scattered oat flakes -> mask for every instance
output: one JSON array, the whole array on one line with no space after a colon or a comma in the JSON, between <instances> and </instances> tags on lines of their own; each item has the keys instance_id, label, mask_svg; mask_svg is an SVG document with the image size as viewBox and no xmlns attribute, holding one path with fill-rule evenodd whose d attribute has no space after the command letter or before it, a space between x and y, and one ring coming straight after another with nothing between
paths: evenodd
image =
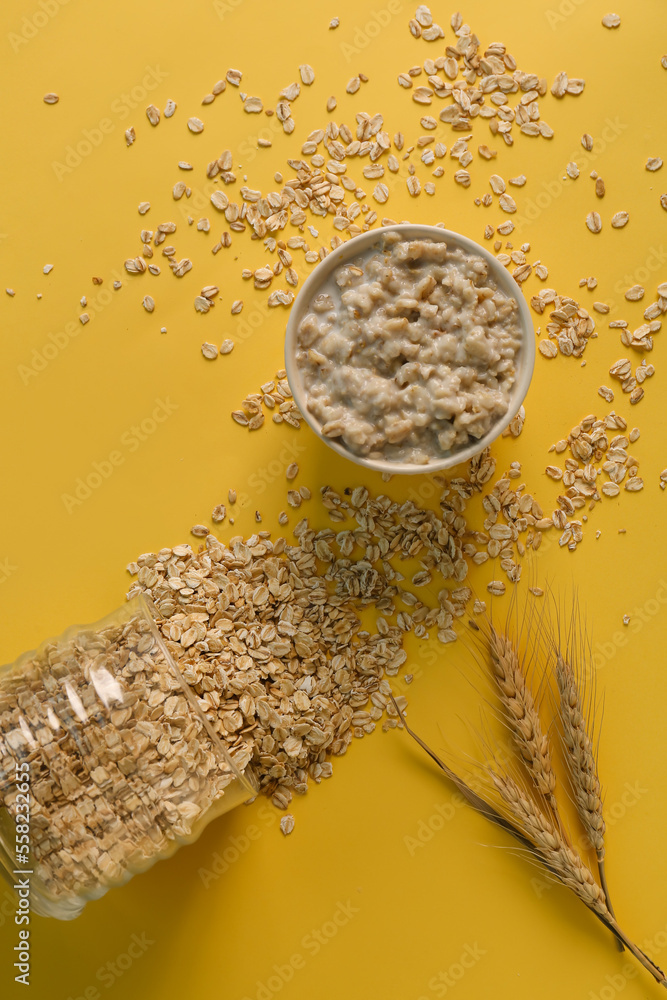
<instances>
[{"instance_id":1,"label":"scattered oat flakes","mask_svg":"<svg viewBox=\"0 0 667 1000\"><path fill-rule=\"evenodd\" d=\"M125 132L125 140L128 147L132 145L136 139L136 135L134 127L130 126Z\"/></svg>"},{"instance_id":2,"label":"scattered oat flakes","mask_svg":"<svg viewBox=\"0 0 667 1000\"><path fill-rule=\"evenodd\" d=\"M625 226L629 219L629 213L625 211L621 211L614 214L612 218L611 223L612 227L617 228L621 228Z\"/></svg>"},{"instance_id":3,"label":"scattered oat flakes","mask_svg":"<svg viewBox=\"0 0 667 1000\"><path fill-rule=\"evenodd\" d=\"M44 103L51 105L58 103L60 97L56 93L50 92L45 94L43 98Z\"/></svg>"},{"instance_id":4,"label":"scattered oat flakes","mask_svg":"<svg viewBox=\"0 0 667 1000\"><path fill-rule=\"evenodd\" d=\"M568 83L568 74L564 71L560 71L555 78L551 88L551 94L558 98L562 98L567 93Z\"/></svg>"},{"instance_id":5,"label":"scattered oat flakes","mask_svg":"<svg viewBox=\"0 0 667 1000\"><path fill-rule=\"evenodd\" d=\"M188 118L187 125L189 130L194 133L201 133L204 129L204 124L199 118L195 117Z\"/></svg>"},{"instance_id":6,"label":"scattered oat flakes","mask_svg":"<svg viewBox=\"0 0 667 1000\"><path fill-rule=\"evenodd\" d=\"M613 13L608 13L602 17L602 25L607 28L611 29L618 28L621 22L620 15Z\"/></svg>"},{"instance_id":7,"label":"scattered oat flakes","mask_svg":"<svg viewBox=\"0 0 667 1000\"><path fill-rule=\"evenodd\" d=\"M407 178L406 183L408 191L411 196L415 197L419 195L421 190L421 186L419 180L416 176L412 175Z\"/></svg>"},{"instance_id":8,"label":"scattered oat flakes","mask_svg":"<svg viewBox=\"0 0 667 1000\"><path fill-rule=\"evenodd\" d=\"M295 820L293 815L288 813L281 818L280 823L280 828L283 834L287 836L292 833L295 824Z\"/></svg>"},{"instance_id":9,"label":"scattered oat flakes","mask_svg":"<svg viewBox=\"0 0 667 1000\"><path fill-rule=\"evenodd\" d=\"M512 197L507 194L502 194L499 198L499 206L504 212L508 213L512 213L516 212L516 203Z\"/></svg>"},{"instance_id":10,"label":"scattered oat flakes","mask_svg":"<svg viewBox=\"0 0 667 1000\"><path fill-rule=\"evenodd\" d=\"M295 462L291 462L288 466L286 470L286 477L288 481L294 480L298 474L299 470L299 465Z\"/></svg>"},{"instance_id":11,"label":"scattered oat flakes","mask_svg":"<svg viewBox=\"0 0 667 1000\"><path fill-rule=\"evenodd\" d=\"M586 227L593 233L600 233L602 226L602 222L599 213L595 212L590 212L586 218Z\"/></svg>"},{"instance_id":12,"label":"scattered oat flakes","mask_svg":"<svg viewBox=\"0 0 667 1000\"><path fill-rule=\"evenodd\" d=\"M216 523L221 523L225 519L227 511L226 510L226 506L223 504L218 504L213 510L211 515L212 519Z\"/></svg>"},{"instance_id":13,"label":"scattered oat flakes","mask_svg":"<svg viewBox=\"0 0 667 1000\"><path fill-rule=\"evenodd\" d=\"M151 125L155 126L159 123L160 119L160 114L159 110L155 105L151 104L146 109L146 115Z\"/></svg>"},{"instance_id":14,"label":"scattered oat flakes","mask_svg":"<svg viewBox=\"0 0 667 1000\"><path fill-rule=\"evenodd\" d=\"M662 168L663 164L663 160L658 157L650 157L647 161L645 166L648 171L654 172Z\"/></svg>"},{"instance_id":15,"label":"scattered oat flakes","mask_svg":"<svg viewBox=\"0 0 667 1000\"><path fill-rule=\"evenodd\" d=\"M544 339L539 342L538 347L540 353L547 358L554 358L558 353L558 349L556 345L553 341Z\"/></svg>"},{"instance_id":16,"label":"scattered oat flakes","mask_svg":"<svg viewBox=\"0 0 667 1000\"><path fill-rule=\"evenodd\" d=\"M142 303L144 308L147 312L152 313L155 308L155 304L154 300L149 294L143 297Z\"/></svg>"},{"instance_id":17,"label":"scattered oat flakes","mask_svg":"<svg viewBox=\"0 0 667 1000\"><path fill-rule=\"evenodd\" d=\"M212 360L218 357L218 351L217 347L213 343L206 342L202 344L201 350L203 355L206 359Z\"/></svg>"},{"instance_id":18,"label":"scattered oat flakes","mask_svg":"<svg viewBox=\"0 0 667 1000\"><path fill-rule=\"evenodd\" d=\"M248 96L243 103L243 108L245 112L250 114L257 113L261 113L263 109L263 104L260 98L255 96Z\"/></svg>"}]
</instances>

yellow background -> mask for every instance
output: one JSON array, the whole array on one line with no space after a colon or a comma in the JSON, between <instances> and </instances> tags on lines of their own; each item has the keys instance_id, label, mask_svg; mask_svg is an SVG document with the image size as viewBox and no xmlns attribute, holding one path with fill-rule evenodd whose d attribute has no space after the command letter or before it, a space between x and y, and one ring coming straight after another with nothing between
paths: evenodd
<instances>
[{"instance_id":1,"label":"yellow background","mask_svg":"<svg viewBox=\"0 0 667 1000\"><path fill-rule=\"evenodd\" d=\"M6 662L75 621L93 621L121 603L129 581L124 565L140 553L180 542L233 487L250 498L231 531L252 533L256 508L272 531L285 501L285 478L266 471L273 458L287 465L286 445L298 445L303 484L385 488L379 479L336 457L309 433L269 424L251 436L231 421L228 413L280 367L285 311L277 308L228 356L205 362L199 344L233 336L266 298L241 281L240 269L264 263L264 247L241 234L214 258L208 249L223 227L211 206L191 213L212 218L209 236L188 228L170 190L179 178L203 188L205 164L229 147L254 188L273 189L272 175L326 117L326 97L339 97L335 120L351 123L356 111L383 112L387 128L416 141L423 112L396 83L396 73L441 53L442 45L413 40L406 25L414 7L404 2L374 39L366 29L386 0L340 0L334 4L245 0L219 4L73 0L44 17L36 1L5 0L0 17L1 87L0 281L17 295L0 294L2 439L0 661ZM375 734L334 762L334 778L293 803L296 827L289 839L278 831L279 815L263 799L217 820L195 845L89 907L74 924L33 919L31 994L37 1000L91 996L171 999L185 997L252 998L295 953L304 965L274 995L291 1000L345 996L411 1000L436 997L428 982L457 963L467 946L480 956L446 995L484 997L644 997L657 989L643 970L625 987L624 965L605 929L565 890L530 883L538 873L508 849L510 842L464 806L440 824L436 807L452 806L452 790L402 733ZM561 69L587 80L583 96L541 100L543 116L557 132L551 143L517 134L513 149L492 141L480 120L471 147L486 141L500 152L492 165L474 158L471 189L455 186L449 158L435 198L410 199L402 182L393 191L385 212L397 220L439 222L481 241L485 224L503 221L497 209L473 206L491 172L528 175L526 188L513 190L521 213L542 191L544 209L518 235L551 270L547 284L578 298L578 279L595 274L599 289L580 298L614 303L611 315L640 324L641 306L624 303L622 292L634 280L646 285L648 302L666 276L667 215L658 204L667 174L644 171L647 156L665 156L667 18L663 0L621 5L622 27L611 33L599 23L608 6L596 0L542 0L514 5L471 0L462 12L484 45L502 39L523 69L551 79ZM667 965L665 702L666 507L657 477L666 464L662 332L651 357L658 371L636 409L617 394L616 408L643 432L635 447L646 489L599 505L576 554L546 545L531 570L563 592L575 581L595 639L612 650L596 676L606 704L600 759L609 815L608 874L620 923L639 943L653 940L652 958ZM584 369L574 358L538 359L522 438L495 445L499 473L514 459L522 461L526 486L550 510L558 489L543 475L549 445L589 412L608 412L596 391L612 362L628 353L599 316L600 337L588 344ZM20 367L79 315L81 294L93 300L126 258L140 252L139 230L170 218L179 224L172 241L195 265L183 279L123 276L123 289L26 385ZM424 648L409 640L411 663L422 672L410 690L410 720L439 747L438 723L478 711L464 674L469 660L463 645ZM304 61L313 64L317 78L292 106L297 132L258 152L253 138L267 119L243 114L233 87L204 109L200 99L231 65L244 70L243 87L270 106ZM608 189L598 204L587 172L556 190L583 131L601 137L609 118L621 125L594 162ZM61 497L119 447L125 461L89 498L69 514ZM15 933L4 888L0 893L0 990L7 999L24 994L11 981ZM197 873L251 827L262 833L207 889ZM59 180L54 165L105 117L113 127L78 165ZM160 397L178 407L134 452L120 444L131 427L149 417ZM125 953L134 932L153 942L118 978L98 973ZM141 86L148 67L158 68L162 81L123 119L122 96ZM206 317L195 314L192 299L208 282L221 285L220 301ZM171 97L179 103L175 117L152 130L143 109ZM336 913L341 925L316 955L307 934L331 931ZM595 237L583 225L589 210L600 209L605 229ZM344 94L347 80L361 70L371 78L354 97ZM623 208L632 216L625 230L610 230L609 217ZM400 499L423 480L390 482L390 494ZM207 122L203 135L190 135L184 122L193 113ZM439 828L422 848L407 846L430 825ZM471 577L479 591L494 572L489 565ZM433 9L450 41L449 7ZM315 524L327 523L315 499L307 507ZM122 133L132 123L138 140L128 151ZM140 305L149 291L158 305L151 316ZM229 303L243 297L244 313L232 318ZM54 108L41 101L51 89L61 96ZM196 170L184 176L175 164L190 159ZM146 218L136 214L141 199L153 203ZM625 612L641 624L623 630ZM345 923L339 902L355 911Z\"/></svg>"}]
</instances>

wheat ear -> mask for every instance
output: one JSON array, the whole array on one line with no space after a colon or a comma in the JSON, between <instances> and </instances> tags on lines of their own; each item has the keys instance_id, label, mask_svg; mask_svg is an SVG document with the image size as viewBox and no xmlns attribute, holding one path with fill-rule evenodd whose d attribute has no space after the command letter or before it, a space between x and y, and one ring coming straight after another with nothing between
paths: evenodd
<instances>
[{"instance_id":1,"label":"wheat ear","mask_svg":"<svg viewBox=\"0 0 667 1000\"><path fill-rule=\"evenodd\" d=\"M498 775L489 768L487 769L512 819L500 812L491 803L475 792L438 757L435 753L409 726L402 711L392 695L394 705L407 732L432 758L474 807L484 816L510 833L544 864L546 868L575 893L628 948L638 960L663 986L667 986L664 974L643 952L628 939L607 907L604 894L590 871L553 823L522 791L516 782L506 775Z\"/></svg>"},{"instance_id":2,"label":"wheat ear","mask_svg":"<svg viewBox=\"0 0 667 1000\"><path fill-rule=\"evenodd\" d=\"M488 637L494 677L499 691L505 717L514 737L522 757L537 789L544 797L558 818L558 810L555 795L556 779L552 764L549 743L542 729L539 716L525 678L517 652L508 637L491 626Z\"/></svg>"},{"instance_id":3,"label":"wheat ear","mask_svg":"<svg viewBox=\"0 0 667 1000\"><path fill-rule=\"evenodd\" d=\"M563 838L559 830L523 791L515 780L507 775L500 775L489 768L489 774L501 798L512 815L514 823L531 843L535 852L554 875L594 912L614 933L660 984L667 987L667 981L663 972L646 954L633 943L621 929L608 906L604 891L597 883L591 871L578 854Z\"/></svg>"},{"instance_id":4,"label":"wheat ear","mask_svg":"<svg viewBox=\"0 0 667 1000\"><path fill-rule=\"evenodd\" d=\"M605 853L604 833L606 829L602 810L601 787L592 742L587 730L586 720L573 667L559 652L556 657L556 676L560 699L559 713L562 731L562 738L567 754L573 794L577 810L588 839L595 850L599 864L604 861Z\"/></svg>"},{"instance_id":5,"label":"wheat ear","mask_svg":"<svg viewBox=\"0 0 667 1000\"><path fill-rule=\"evenodd\" d=\"M517 825L534 846L535 850L553 873L587 905L607 921L611 921L613 916L608 909L603 891L597 883L592 873L575 850L564 840L558 828L549 818L523 791L520 786L511 776L497 773L489 768L490 776L499 794L513 816Z\"/></svg>"}]
</instances>

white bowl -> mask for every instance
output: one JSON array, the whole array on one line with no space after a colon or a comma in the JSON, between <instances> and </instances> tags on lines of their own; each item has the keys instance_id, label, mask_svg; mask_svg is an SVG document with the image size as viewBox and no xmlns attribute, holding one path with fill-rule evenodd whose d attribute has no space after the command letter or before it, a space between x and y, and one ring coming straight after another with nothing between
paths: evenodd
<instances>
[{"instance_id":1,"label":"white bowl","mask_svg":"<svg viewBox=\"0 0 667 1000\"><path fill-rule=\"evenodd\" d=\"M328 255L314 270L305 281L292 306L286 329L285 354L285 366L290 387L295 401L308 424L327 445L339 454L364 467L393 474L426 474L449 468L466 461L483 450L505 430L520 409L529 387L535 362L535 336L530 311L521 290L506 268L500 264L488 250L461 234L435 226L412 224L399 224L394 226L373 230L350 239ZM297 330L312 301L337 267L365 253L378 244L383 232L397 232L405 239L428 239L445 243L481 257L488 263L489 271L502 291L517 302L522 339L517 362L517 374L510 396L508 410L483 437L426 464L417 464L368 458L354 454L336 439L331 439L322 435L321 426L308 410L305 393L296 361Z\"/></svg>"}]
</instances>

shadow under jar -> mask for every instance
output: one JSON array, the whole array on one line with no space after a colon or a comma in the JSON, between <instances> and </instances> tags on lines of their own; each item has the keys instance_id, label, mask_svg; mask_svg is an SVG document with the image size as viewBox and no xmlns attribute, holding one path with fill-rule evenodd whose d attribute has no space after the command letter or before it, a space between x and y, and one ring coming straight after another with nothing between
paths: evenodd
<instances>
[{"instance_id":1,"label":"shadow under jar","mask_svg":"<svg viewBox=\"0 0 667 1000\"><path fill-rule=\"evenodd\" d=\"M0 871L13 886L23 876L29 884L29 903L24 892L19 905L42 915L71 920L92 900L198 837L210 820L253 796L257 790L243 772L247 759L240 755L234 760L213 732L158 633L149 600L140 595L93 626L75 626L0 670Z\"/></svg>"}]
</instances>

